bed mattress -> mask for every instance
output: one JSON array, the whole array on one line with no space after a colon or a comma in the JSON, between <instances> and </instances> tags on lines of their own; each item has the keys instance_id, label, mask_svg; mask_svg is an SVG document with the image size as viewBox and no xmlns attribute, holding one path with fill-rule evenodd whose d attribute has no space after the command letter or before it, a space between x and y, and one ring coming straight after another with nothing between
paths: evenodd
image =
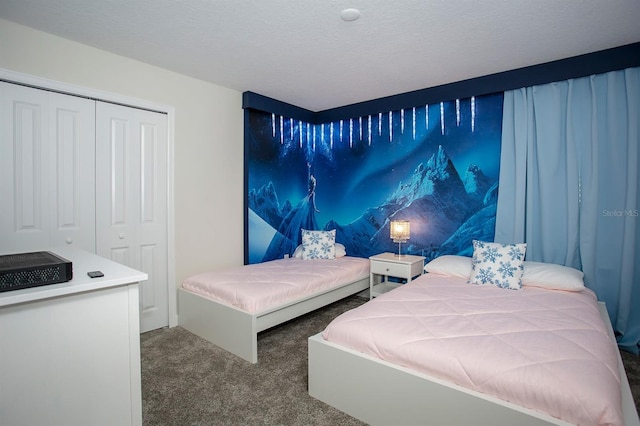
<instances>
[{"instance_id":1,"label":"bed mattress","mask_svg":"<svg viewBox=\"0 0 640 426\"><path fill-rule=\"evenodd\" d=\"M324 259L304 260L296 258L282 259L239 267L221 271L205 272L186 279L181 285L184 289L215 301L233 306L250 313L255 313L360 280L369 278L369 259L346 256L330 260Z\"/></svg>"},{"instance_id":2,"label":"bed mattress","mask_svg":"<svg viewBox=\"0 0 640 426\"><path fill-rule=\"evenodd\" d=\"M468 284L465 279L428 274L337 317L322 333L326 340L355 350L525 407L543 412L570 423L584 425L622 425L620 378L617 365L617 348L600 316L596 298L592 291L571 292L525 287L518 291Z\"/></svg>"}]
</instances>

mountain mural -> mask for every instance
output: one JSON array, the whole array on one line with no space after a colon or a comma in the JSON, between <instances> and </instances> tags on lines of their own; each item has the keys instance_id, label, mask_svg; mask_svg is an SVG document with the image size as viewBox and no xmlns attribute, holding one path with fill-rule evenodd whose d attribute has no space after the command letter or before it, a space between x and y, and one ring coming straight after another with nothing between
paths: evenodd
<instances>
[{"instance_id":1,"label":"mountain mural","mask_svg":"<svg viewBox=\"0 0 640 426\"><path fill-rule=\"evenodd\" d=\"M281 208L275 188L272 182L269 183L256 190L257 189L252 189L248 195L248 200L249 208L253 211L275 229L278 229L284 218L292 209L291 203L287 200Z\"/></svg>"},{"instance_id":2,"label":"mountain mural","mask_svg":"<svg viewBox=\"0 0 640 426\"><path fill-rule=\"evenodd\" d=\"M470 164L462 177L441 145L425 163L419 163L407 181L401 182L382 204L365 210L359 218L345 225L330 219L324 227L325 230L336 229L336 240L345 245L348 255L366 257L385 251L395 252L399 248L389 237L390 221L398 219L411 221L411 238L403 247L403 252L423 255L429 260L443 254L471 255L471 239L493 240L494 234L498 185L487 177L478 166ZM276 230L281 230L284 219L293 216L302 205L293 208L288 200L281 207L273 184L270 182L258 189L252 189L249 193L249 208ZM265 254L263 261L282 257L283 248L291 255L298 242L288 240L282 232L276 232L269 249Z\"/></svg>"}]
</instances>

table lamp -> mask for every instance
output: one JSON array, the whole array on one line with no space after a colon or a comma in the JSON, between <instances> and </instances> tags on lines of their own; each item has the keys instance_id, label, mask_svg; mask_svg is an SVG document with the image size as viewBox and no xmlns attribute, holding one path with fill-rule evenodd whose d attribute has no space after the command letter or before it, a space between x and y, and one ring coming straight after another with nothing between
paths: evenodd
<instances>
[{"instance_id":1,"label":"table lamp","mask_svg":"<svg viewBox=\"0 0 640 426\"><path fill-rule=\"evenodd\" d=\"M406 242L410 237L410 225L409 221L405 220L397 220L391 221L390 228L390 237L394 242L398 243L398 252L397 257L401 257L401 243Z\"/></svg>"}]
</instances>

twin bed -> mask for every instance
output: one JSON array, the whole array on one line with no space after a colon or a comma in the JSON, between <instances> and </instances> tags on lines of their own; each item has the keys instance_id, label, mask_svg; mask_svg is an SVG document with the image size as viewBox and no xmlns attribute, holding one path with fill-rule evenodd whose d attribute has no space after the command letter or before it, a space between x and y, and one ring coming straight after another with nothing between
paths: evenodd
<instances>
[{"instance_id":1,"label":"twin bed","mask_svg":"<svg viewBox=\"0 0 640 426\"><path fill-rule=\"evenodd\" d=\"M309 394L316 398L370 424L499 425L639 425L638 416L604 305L598 303L594 293L583 287L570 268L534 263L530 263L531 274L524 276L522 289L516 291L489 285L469 285L470 258L451 258L456 265L440 274L431 272L336 318L323 332L309 339ZM578 284L566 283L565 278Z\"/></svg>"},{"instance_id":2,"label":"twin bed","mask_svg":"<svg viewBox=\"0 0 640 426\"><path fill-rule=\"evenodd\" d=\"M320 259L304 260L298 257L277 260L220 271L198 274L184 281L178 291L179 324L189 331L252 363L258 363L257 334L262 331L369 288L369 260L345 255L334 259Z\"/></svg>"},{"instance_id":3,"label":"twin bed","mask_svg":"<svg viewBox=\"0 0 640 426\"><path fill-rule=\"evenodd\" d=\"M589 424L606 425L640 425L637 413L604 305L598 302L593 292L583 287L582 280L566 268L529 262L518 291L487 285L467 284L471 268L470 259L450 255L426 266L429 273L336 318L322 333L309 338L309 395L370 424L507 425ZM331 260L284 259L220 272L200 274L185 281L179 291L180 326L253 363L257 362L257 333L369 287L369 260L345 256Z\"/></svg>"}]
</instances>

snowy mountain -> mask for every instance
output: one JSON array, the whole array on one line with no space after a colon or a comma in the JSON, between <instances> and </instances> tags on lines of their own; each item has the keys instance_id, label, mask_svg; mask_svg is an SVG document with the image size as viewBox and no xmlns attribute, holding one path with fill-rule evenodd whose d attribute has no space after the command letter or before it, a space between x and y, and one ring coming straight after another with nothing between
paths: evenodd
<instances>
[{"instance_id":1,"label":"snowy mountain","mask_svg":"<svg viewBox=\"0 0 640 426\"><path fill-rule=\"evenodd\" d=\"M411 253L424 255L431 258L445 250L450 254L461 252L467 243L466 235L471 235L475 238L493 240L493 226L486 216L491 210L484 211L483 222L474 217L478 211L485 208L483 201L491 183L477 166L469 166L464 182L441 145L425 164L421 163L417 166L408 182L400 184L382 206L368 210L354 222L338 229L337 233L346 243L349 253L366 257L382 251L397 251L398 247L390 238L389 222L397 218L411 221L411 238L405 247ZM369 236L366 232L352 232L363 229L368 229ZM363 227L363 222L370 226ZM440 248L447 241L447 245Z\"/></svg>"},{"instance_id":2,"label":"snowy mountain","mask_svg":"<svg viewBox=\"0 0 640 426\"><path fill-rule=\"evenodd\" d=\"M495 228L496 210L497 204L493 203L485 207L476 213L457 229L455 233L442 244L437 251L434 251L428 260L429 260L441 254L456 254L470 257L473 253L472 240L477 239L486 241L493 240Z\"/></svg>"},{"instance_id":3,"label":"snowy mountain","mask_svg":"<svg viewBox=\"0 0 640 426\"><path fill-rule=\"evenodd\" d=\"M268 182L257 190L255 189L251 189L248 195L248 204L249 208L274 228L277 229L283 218L287 214L280 207L278 197L274 186L272 182ZM291 205L287 199L285 206L288 206L289 210L291 209Z\"/></svg>"},{"instance_id":4,"label":"snowy mountain","mask_svg":"<svg viewBox=\"0 0 640 426\"><path fill-rule=\"evenodd\" d=\"M473 200L484 204L484 198L488 191L492 185L492 183L489 179L478 166L471 164L467 169L465 176L463 180L466 192Z\"/></svg>"},{"instance_id":5,"label":"snowy mountain","mask_svg":"<svg viewBox=\"0 0 640 426\"><path fill-rule=\"evenodd\" d=\"M476 165L470 165L462 178L441 145L427 162L418 164L408 181L399 183L397 188L380 206L368 208L359 218L348 224L341 224L331 220L324 226L325 230L336 229L336 240L344 244L349 255L367 257L385 251L397 252L399 246L390 239L389 222L396 219L411 221L411 239L403 247L403 252L424 255L429 259L442 254L470 254L472 238L493 241L497 198L497 182L493 183ZM249 207L276 229L280 228L284 217L291 212L291 204L287 202L281 210L273 185L269 183L258 190L252 190L249 195ZM278 257L273 249L278 247L291 249L291 245L281 240L283 236L276 233L270 249L269 257Z\"/></svg>"}]
</instances>

